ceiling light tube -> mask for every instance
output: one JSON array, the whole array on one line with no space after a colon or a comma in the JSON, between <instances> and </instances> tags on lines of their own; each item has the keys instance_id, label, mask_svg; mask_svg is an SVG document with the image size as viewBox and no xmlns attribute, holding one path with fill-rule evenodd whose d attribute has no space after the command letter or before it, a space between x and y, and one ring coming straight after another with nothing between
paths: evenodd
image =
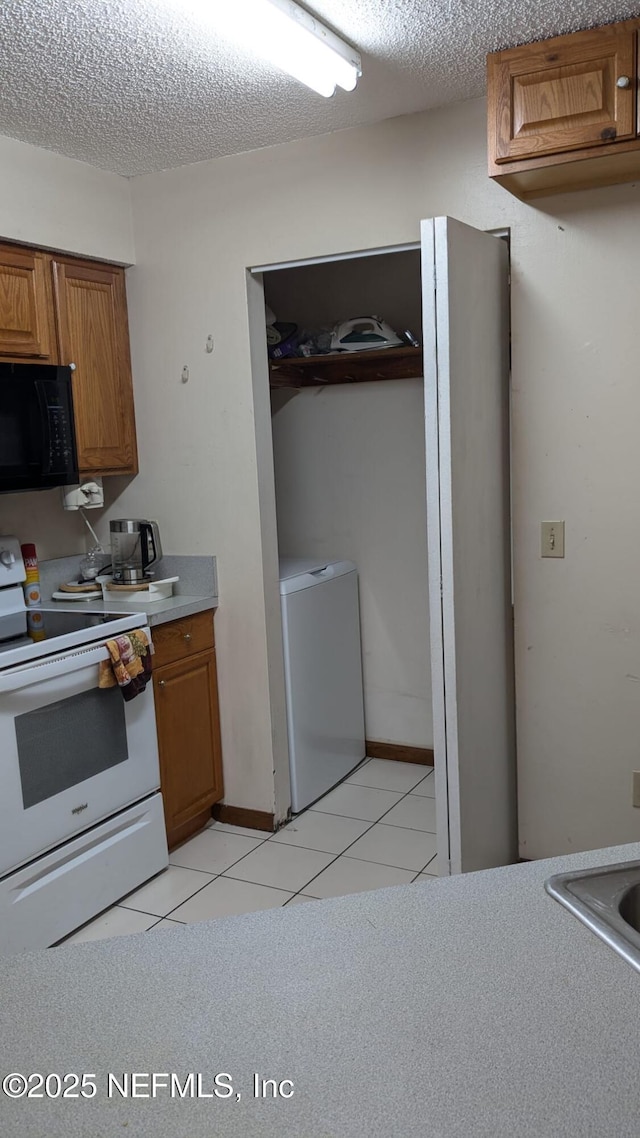
<instances>
[{"instance_id":1,"label":"ceiling light tube","mask_svg":"<svg viewBox=\"0 0 640 1138\"><path fill-rule=\"evenodd\" d=\"M324 97L332 97L338 85L347 92L353 90L362 71L360 54L293 0L227 0L216 13L216 22L222 29L262 58L291 75Z\"/></svg>"}]
</instances>

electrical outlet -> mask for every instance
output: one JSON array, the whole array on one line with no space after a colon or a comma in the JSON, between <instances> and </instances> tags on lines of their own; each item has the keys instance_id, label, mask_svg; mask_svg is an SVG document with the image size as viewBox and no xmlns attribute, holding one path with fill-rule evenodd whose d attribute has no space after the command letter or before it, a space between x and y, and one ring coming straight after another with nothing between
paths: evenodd
<instances>
[{"instance_id":1,"label":"electrical outlet","mask_svg":"<svg viewBox=\"0 0 640 1138\"><path fill-rule=\"evenodd\" d=\"M565 525L564 521L548 521L541 523L541 556L544 558L564 558L565 538Z\"/></svg>"},{"instance_id":2,"label":"electrical outlet","mask_svg":"<svg viewBox=\"0 0 640 1138\"><path fill-rule=\"evenodd\" d=\"M640 808L640 771L632 771L632 803L633 807Z\"/></svg>"}]
</instances>

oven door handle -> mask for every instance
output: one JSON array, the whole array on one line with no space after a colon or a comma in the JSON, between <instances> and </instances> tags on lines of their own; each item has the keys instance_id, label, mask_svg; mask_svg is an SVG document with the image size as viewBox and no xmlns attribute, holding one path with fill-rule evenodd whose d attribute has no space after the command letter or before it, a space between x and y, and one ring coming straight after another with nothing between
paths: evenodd
<instances>
[{"instance_id":1,"label":"oven door handle","mask_svg":"<svg viewBox=\"0 0 640 1138\"><path fill-rule=\"evenodd\" d=\"M59 678L109 659L109 652L103 644L80 651L65 653L56 657L11 668L0 674L0 693L11 692L51 679Z\"/></svg>"}]
</instances>

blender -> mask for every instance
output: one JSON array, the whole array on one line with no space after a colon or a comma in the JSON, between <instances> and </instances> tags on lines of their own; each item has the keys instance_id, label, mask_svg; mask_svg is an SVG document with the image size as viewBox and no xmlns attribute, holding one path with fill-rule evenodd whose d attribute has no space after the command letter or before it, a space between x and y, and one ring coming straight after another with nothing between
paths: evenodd
<instances>
[{"instance_id":1,"label":"blender","mask_svg":"<svg viewBox=\"0 0 640 1138\"><path fill-rule=\"evenodd\" d=\"M112 574L114 583L126 585L147 582L155 575L150 567L158 562L163 555L157 522L143 519L115 519L110 521L110 539L112 558Z\"/></svg>"}]
</instances>

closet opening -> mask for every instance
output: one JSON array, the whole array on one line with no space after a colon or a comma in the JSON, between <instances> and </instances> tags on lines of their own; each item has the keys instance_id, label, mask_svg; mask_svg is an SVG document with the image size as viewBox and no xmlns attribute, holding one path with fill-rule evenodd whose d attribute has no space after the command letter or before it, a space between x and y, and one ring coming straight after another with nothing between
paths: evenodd
<instances>
[{"instance_id":1,"label":"closet opening","mask_svg":"<svg viewBox=\"0 0 640 1138\"><path fill-rule=\"evenodd\" d=\"M289 748L299 725L291 757L293 810L309 805L316 790L327 791L366 756L429 764L433 763L433 729L431 704L426 517L420 246L264 270L265 336L268 349L277 544L281 578L303 562L309 569L350 562L357 574L363 721L361 742L352 737L357 734L356 691L331 705L329 688L339 660L351 649L344 623L352 617L343 612L343 632L333 631L336 655L332 664L331 645L319 643L329 617L320 607L316 624L307 616L309 641L303 650L293 629L295 659L284 627L287 700L307 701L300 725L294 722L298 708L288 708ZM323 747L330 756L342 751L342 759L302 793L305 775L295 770L306 762L318 765ZM344 691L357 682L345 667L336 681ZM281 581L282 610L305 600L300 596L294 601ZM298 681L301 669L308 669L307 689ZM337 581L333 587L336 604L341 604ZM309 704L317 701L317 722ZM334 607L327 589L327 606Z\"/></svg>"},{"instance_id":2,"label":"closet opening","mask_svg":"<svg viewBox=\"0 0 640 1138\"><path fill-rule=\"evenodd\" d=\"M506 864L513 860L516 841L513 627L510 561L509 398L509 243L448 217L422 220L420 245L381 249L293 264L259 266L247 272L247 288L255 419L269 693L272 721L276 823L306 808L357 820L342 800L366 785L365 755L373 781L386 761L384 778L406 777L413 823L394 805L367 818L387 845L391 826L405 827L433 840L433 871L445 874ZM359 686L361 707L359 726L338 699ZM434 786L429 804L416 805L415 769ZM303 786L301 755L306 755L306 773L327 766L321 781ZM353 629L353 574L358 582L360 628ZM331 709L321 699L331 690L338 700ZM342 665L357 660L362 678ZM367 792L383 794L380 782Z\"/></svg>"}]
</instances>

